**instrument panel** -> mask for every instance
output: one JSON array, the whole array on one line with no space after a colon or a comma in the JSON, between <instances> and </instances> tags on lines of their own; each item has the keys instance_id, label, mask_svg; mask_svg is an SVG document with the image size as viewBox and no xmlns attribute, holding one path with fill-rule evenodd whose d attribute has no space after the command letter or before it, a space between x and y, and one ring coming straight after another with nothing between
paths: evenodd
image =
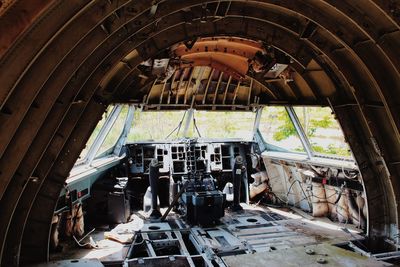
<instances>
[{"instance_id":1,"label":"instrument panel","mask_svg":"<svg viewBox=\"0 0 400 267\"><path fill-rule=\"evenodd\" d=\"M173 175L183 175L189 173L193 167L191 163L200 158L204 160L206 169L205 171L209 173L214 172L231 172L235 157L241 155L245 160L254 142L233 141L205 140L190 141L190 146L187 139L182 141L158 142L145 142L130 144L126 144L127 155L131 174L148 174L151 160L155 158L160 162L160 172L165 173L169 172Z\"/></svg>"}]
</instances>

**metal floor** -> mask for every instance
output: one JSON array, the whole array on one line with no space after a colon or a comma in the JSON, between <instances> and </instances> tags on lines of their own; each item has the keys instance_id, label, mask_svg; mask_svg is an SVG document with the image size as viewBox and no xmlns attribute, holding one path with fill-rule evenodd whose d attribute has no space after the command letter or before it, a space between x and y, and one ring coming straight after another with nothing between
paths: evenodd
<instances>
[{"instance_id":1,"label":"metal floor","mask_svg":"<svg viewBox=\"0 0 400 267\"><path fill-rule=\"evenodd\" d=\"M137 233L133 244L124 263L126 267L139 266L164 266L170 264L174 266L257 266L270 261L266 255L274 255L276 266L297 266L301 266L305 262L309 264L324 264L328 266L386 266L386 264L334 246L334 244L338 244L361 238L354 229L341 230L348 225L339 225L330 223L326 220L306 219L293 213L276 209L246 206L243 212L227 212L218 226L206 228L196 226L192 227L179 219L175 219L160 223L145 223L143 229ZM298 256L296 262L292 257L285 261L287 252Z\"/></svg>"},{"instance_id":2,"label":"metal floor","mask_svg":"<svg viewBox=\"0 0 400 267\"><path fill-rule=\"evenodd\" d=\"M353 252L339 248L334 244L341 244L362 238L358 233L358 229L349 229L348 225L332 223L328 218L313 218L308 216L304 217L288 209L277 209L260 206L249 206L243 204L244 210L240 212L230 212L228 209L220 224L209 228L188 225L177 216L172 214L166 222L155 222L139 221L141 216L135 216L133 222L140 230L136 229L132 244L124 246L116 242L108 240L107 241L115 244L118 251L110 254L110 248L106 249L98 248L95 252L79 249L74 254L71 250L67 257L71 258L75 257L86 261L91 255L100 259L105 266L164 266L168 265L175 266L261 266L260 264L268 262L270 266L301 266L305 265L326 266L388 266L388 264L365 257ZM70 261L66 261L60 266L78 266Z\"/></svg>"}]
</instances>

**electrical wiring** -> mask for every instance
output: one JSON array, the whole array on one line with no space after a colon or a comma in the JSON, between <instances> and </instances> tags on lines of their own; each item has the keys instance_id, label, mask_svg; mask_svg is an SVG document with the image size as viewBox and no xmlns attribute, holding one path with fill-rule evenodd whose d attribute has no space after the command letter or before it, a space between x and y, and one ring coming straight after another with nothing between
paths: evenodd
<instances>
[{"instance_id":1,"label":"electrical wiring","mask_svg":"<svg viewBox=\"0 0 400 267\"><path fill-rule=\"evenodd\" d=\"M269 194L272 195L282 203L282 204L289 205L288 197L292 190L295 183L299 183L302 193L304 197L292 204L291 205L295 206L306 199L311 209L311 204L325 203L334 206L335 212L337 214L345 219L345 227L349 221L350 218L359 222L359 227L361 224L360 216L361 210L358 206L358 211L359 215L357 219L352 213L350 216L341 213L346 209L342 206L338 204L341 198L348 195L345 190L347 188L346 183L342 185L338 196L334 202L326 200L338 194L338 192L332 193L331 195L324 197L320 197L313 194L312 190L307 189L309 194L306 194L303 187L304 182L298 180L294 180L290 185L288 190L286 194L286 201L284 201L277 196L276 193L272 192L270 185L269 188ZM342 172L346 178L351 179L355 179L358 175L353 176L349 176L349 175L345 173L344 167L342 167ZM324 201L309 201L310 198L322 200ZM335 178L338 179L338 175L340 171L338 171ZM312 169L317 173L317 170ZM274 178L277 179L278 177ZM270 179L273 180L275 179Z\"/></svg>"},{"instance_id":2,"label":"electrical wiring","mask_svg":"<svg viewBox=\"0 0 400 267\"><path fill-rule=\"evenodd\" d=\"M334 201L335 206L339 201L342 195L342 189L339 193L339 194L335 202Z\"/></svg>"},{"instance_id":3,"label":"electrical wiring","mask_svg":"<svg viewBox=\"0 0 400 267\"><path fill-rule=\"evenodd\" d=\"M346 219L345 222L344 227L346 228L347 225L349 221L349 217L344 215L340 212L338 210L339 206L341 210L344 210L344 208L336 203L334 207L335 207L336 211L336 213L340 215L341 216ZM339 222L340 224L340 221Z\"/></svg>"},{"instance_id":4,"label":"electrical wiring","mask_svg":"<svg viewBox=\"0 0 400 267\"><path fill-rule=\"evenodd\" d=\"M345 223L345 227L349 221L348 216L346 216L339 211L340 210L344 210L346 209L342 206L338 205L338 203L340 199L343 195L345 195L347 194L343 192L343 190L345 187L346 186L342 186L342 189L338 197L335 201L336 202L327 201L326 199L327 199L337 194L336 192L329 196L325 198L326 201L321 201L315 202L317 201L311 201L312 204L325 203L329 204L334 206L335 210L335 212L344 218L347 218ZM303 191L305 197L299 200L292 204L293 205L295 206L296 205L302 201L308 199L309 197L305 195L304 190ZM325 199L317 196L316 196L313 194L311 196L319 199ZM351 215L351 218L359 221L360 220ZM291 184L293 185L296 181L300 183L301 184L302 182L296 180ZM289 195L291 188L290 186L288 191L287 196ZM288 204L287 201L286 204Z\"/></svg>"},{"instance_id":5,"label":"electrical wiring","mask_svg":"<svg viewBox=\"0 0 400 267\"><path fill-rule=\"evenodd\" d=\"M338 206L341 210L345 210L343 209L345 208L337 204L336 205L332 202L326 201L322 202L310 202L314 204L314 203L316 204L321 203L325 203L333 205L336 207L336 213L344 217L348 217L344 215L337 210ZM301 200L300 200L295 203L294 204L294 205L297 204L303 200L305 200L303 199Z\"/></svg>"},{"instance_id":6,"label":"electrical wiring","mask_svg":"<svg viewBox=\"0 0 400 267\"><path fill-rule=\"evenodd\" d=\"M287 198L290 193L291 189L295 182L299 182L300 183L298 180L294 180L290 185L288 191L286 195Z\"/></svg>"},{"instance_id":7,"label":"electrical wiring","mask_svg":"<svg viewBox=\"0 0 400 267\"><path fill-rule=\"evenodd\" d=\"M83 247L85 247L89 245L90 246L94 248L97 248L97 245L93 245L92 242L88 242L83 244L81 244L82 240L83 240L88 236L95 231L95 228L94 228L90 231L84 236L79 240L78 241L76 237L74 236L76 235L72 235L73 238L78 245L78 246Z\"/></svg>"},{"instance_id":8,"label":"electrical wiring","mask_svg":"<svg viewBox=\"0 0 400 267\"><path fill-rule=\"evenodd\" d=\"M287 206L287 202L284 201L280 198L273 192L272 191L268 193L272 195L282 203L280 204L285 204L285 206Z\"/></svg>"},{"instance_id":9,"label":"electrical wiring","mask_svg":"<svg viewBox=\"0 0 400 267\"><path fill-rule=\"evenodd\" d=\"M302 191L302 192L304 196L304 198L302 200L297 202L298 203L302 201L303 200L307 199L308 204L310 209L311 209L310 201L308 199L310 196L307 195L304 190L302 186L302 184L303 182L298 181L300 180L294 180L289 187L289 188L286 196L287 200L290 193L291 189L295 182L298 182ZM285 203L288 204L288 201Z\"/></svg>"},{"instance_id":10,"label":"electrical wiring","mask_svg":"<svg viewBox=\"0 0 400 267\"><path fill-rule=\"evenodd\" d=\"M280 201L281 205L279 206L284 206L281 204L286 204L284 205L287 206L287 203L284 201L273 192L271 187L267 182L267 188L268 192L267 190L268 193L266 194L274 196L276 199ZM259 204L261 200L257 203L257 205Z\"/></svg>"},{"instance_id":11,"label":"electrical wiring","mask_svg":"<svg viewBox=\"0 0 400 267\"><path fill-rule=\"evenodd\" d=\"M313 198L322 199L326 199L331 198L331 197L336 195L336 192L332 194L329 196L324 197L326 198L315 196L317 195L312 195ZM322 203L320 202L311 202L314 203Z\"/></svg>"},{"instance_id":12,"label":"electrical wiring","mask_svg":"<svg viewBox=\"0 0 400 267\"><path fill-rule=\"evenodd\" d=\"M343 164L342 167L342 172L345 178L350 179L356 179L358 176L358 174L353 175L355 176L350 176L346 174Z\"/></svg>"},{"instance_id":13,"label":"electrical wiring","mask_svg":"<svg viewBox=\"0 0 400 267\"><path fill-rule=\"evenodd\" d=\"M337 194L336 193L336 192L331 195L325 198L319 197L312 194L311 197L314 197L320 199L325 199L325 201L311 201L312 204L325 203L334 205L333 204L335 203L327 201L326 199L327 199ZM305 197L301 199L293 204L294 205L295 205L308 198L309 197Z\"/></svg>"},{"instance_id":14,"label":"electrical wiring","mask_svg":"<svg viewBox=\"0 0 400 267\"><path fill-rule=\"evenodd\" d=\"M141 245L145 242L153 243L152 242L154 241L147 239L142 239L142 241L135 243L132 244L135 245Z\"/></svg>"},{"instance_id":15,"label":"electrical wiring","mask_svg":"<svg viewBox=\"0 0 400 267\"><path fill-rule=\"evenodd\" d=\"M324 202L311 202L312 204L325 203L329 204L334 205L335 211L336 213L345 218L349 216L346 216L340 212L339 213L338 208L340 208L340 210L345 210L344 207L343 207L339 205L334 203L335 202L326 201L322 201ZM300 200L294 203L293 202L293 206L297 205L297 204L306 199L307 198L304 198ZM348 218L346 221L346 226L348 222ZM352 215L352 218L356 219L358 218L354 218Z\"/></svg>"},{"instance_id":16,"label":"electrical wiring","mask_svg":"<svg viewBox=\"0 0 400 267\"><path fill-rule=\"evenodd\" d=\"M336 203L332 202L326 200L324 201L311 201L311 203L316 204L321 203L325 203L333 205L336 205L334 204ZM316 195L311 195L311 197L314 197L320 199L326 199L331 197L337 194L335 193L333 193L333 194L325 198L314 196ZM307 198L303 198L298 201L294 203L297 204L302 201L306 199Z\"/></svg>"}]
</instances>

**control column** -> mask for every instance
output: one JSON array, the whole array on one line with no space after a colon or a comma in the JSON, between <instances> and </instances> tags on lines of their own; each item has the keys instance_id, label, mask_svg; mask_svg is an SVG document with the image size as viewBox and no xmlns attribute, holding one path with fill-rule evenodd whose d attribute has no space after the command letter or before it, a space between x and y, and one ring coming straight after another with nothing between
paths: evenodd
<instances>
[{"instance_id":1,"label":"control column","mask_svg":"<svg viewBox=\"0 0 400 267\"><path fill-rule=\"evenodd\" d=\"M158 205L158 196L159 178L160 174L159 173L159 163L157 159L152 159L150 165L149 172L149 176L151 192L151 202L150 219L158 219L162 216L161 215Z\"/></svg>"},{"instance_id":2,"label":"control column","mask_svg":"<svg viewBox=\"0 0 400 267\"><path fill-rule=\"evenodd\" d=\"M243 163L243 158L240 156L236 156L233 171L233 187L234 191L233 202L232 210L235 211L239 211L243 209L240 204L241 183L242 183L243 172L244 168Z\"/></svg>"}]
</instances>

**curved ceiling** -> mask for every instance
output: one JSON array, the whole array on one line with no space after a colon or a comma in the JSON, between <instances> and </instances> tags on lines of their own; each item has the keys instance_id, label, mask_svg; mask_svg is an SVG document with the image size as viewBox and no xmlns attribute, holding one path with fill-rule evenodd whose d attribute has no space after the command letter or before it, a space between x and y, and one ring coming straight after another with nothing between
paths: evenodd
<instances>
[{"instance_id":1,"label":"curved ceiling","mask_svg":"<svg viewBox=\"0 0 400 267\"><path fill-rule=\"evenodd\" d=\"M399 219L400 127L400 49L400 2L392 0L239 0L235 1L165 0L154 1L142 0L91 0L47 1L27 0L23 1L5 1L0 7L0 210L0 256L2 265L9 266L48 259L48 240L52 215L59 193L72 166L108 104L124 98L123 92L139 90L158 81L155 76L143 81L143 73L139 65L146 60L157 58L181 43L190 43L197 38L223 36L240 37L262 43L290 57L290 68L294 70L293 81L290 85L277 81L269 81L253 72L248 78L256 80L277 94L276 98L284 103L330 105L339 121L359 165L365 184L369 208L369 234L371 238L394 238L399 232ZM273 98L265 97L265 104L273 104Z\"/></svg>"},{"instance_id":2,"label":"curved ceiling","mask_svg":"<svg viewBox=\"0 0 400 267\"><path fill-rule=\"evenodd\" d=\"M141 64L123 80L129 83L117 88L111 101L118 102L127 102L136 105L145 110L180 109L194 108L199 109L226 110L249 109L265 105L307 105L328 105L326 98L335 95L335 87L329 77L325 75L325 85L321 93L312 90L302 76L294 68L290 56L260 41L231 37L218 36L211 38L194 38L189 42L185 41L177 44ZM314 67L313 71L319 72L321 68L314 60L308 64Z\"/></svg>"}]
</instances>

